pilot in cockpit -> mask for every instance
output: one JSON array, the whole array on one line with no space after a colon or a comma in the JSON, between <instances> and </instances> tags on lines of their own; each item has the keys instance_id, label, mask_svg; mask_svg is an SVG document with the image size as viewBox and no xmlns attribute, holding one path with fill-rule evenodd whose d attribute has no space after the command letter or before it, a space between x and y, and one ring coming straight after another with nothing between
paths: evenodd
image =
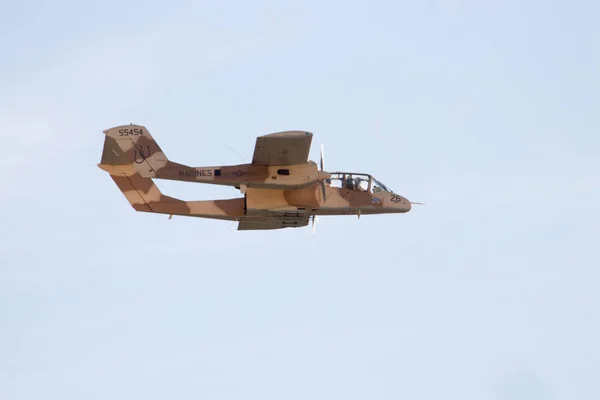
<instances>
[{"instance_id":1,"label":"pilot in cockpit","mask_svg":"<svg viewBox=\"0 0 600 400\"><path fill-rule=\"evenodd\" d=\"M354 183L354 179L353 181L351 174L350 176L346 178L345 187L346 189L351 190L355 190Z\"/></svg>"},{"instance_id":2,"label":"pilot in cockpit","mask_svg":"<svg viewBox=\"0 0 600 400\"><path fill-rule=\"evenodd\" d=\"M356 178L355 179L355 190L361 192L366 192L368 187L368 182L364 180L359 177L358 177Z\"/></svg>"}]
</instances>

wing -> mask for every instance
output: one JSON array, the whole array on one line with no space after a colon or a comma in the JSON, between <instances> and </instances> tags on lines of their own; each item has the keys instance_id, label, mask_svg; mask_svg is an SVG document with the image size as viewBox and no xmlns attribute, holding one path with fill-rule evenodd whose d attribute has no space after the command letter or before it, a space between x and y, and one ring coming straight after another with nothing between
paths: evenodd
<instances>
[{"instance_id":1,"label":"wing","mask_svg":"<svg viewBox=\"0 0 600 400\"><path fill-rule=\"evenodd\" d=\"M263 218L252 217L243 219L238 223L238 230L270 230L288 228L303 227L308 225L309 221L308 217L267 217Z\"/></svg>"},{"instance_id":2,"label":"wing","mask_svg":"<svg viewBox=\"0 0 600 400\"><path fill-rule=\"evenodd\" d=\"M307 162L313 135L309 132L301 131L286 131L260 136L257 138L252 161L252 164L265 166L276 165L286 165L303 164Z\"/></svg>"}]
</instances>

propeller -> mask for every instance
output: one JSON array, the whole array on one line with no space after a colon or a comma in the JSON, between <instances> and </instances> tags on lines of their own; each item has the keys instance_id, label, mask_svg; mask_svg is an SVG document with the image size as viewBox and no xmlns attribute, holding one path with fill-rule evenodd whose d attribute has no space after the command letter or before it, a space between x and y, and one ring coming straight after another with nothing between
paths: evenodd
<instances>
[{"instance_id":1,"label":"propeller","mask_svg":"<svg viewBox=\"0 0 600 400\"><path fill-rule=\"evenodd\" d=\"M326 203L326 191L325 180L329 179L332 175L329 173L324 171L324 148L322 142L321 144L320 165L320 169L318 174L318 178L321 188L322 192L323 202Z\"/></svg>"},{"instance_id":2,"label":"propeller","mask_svg":"<svg viewBox=\"0 0 600 400\"><path fill-rule=\"evenodd\" d=\"M324 148L323 143L321 143L320 150L320 171L319 169L318 177L322 192L323 202L326 203L326 191L325 180L330 179L328 178L332 175L324 171ZM318 216L313 214L312 217L312 233L315 234L316 226L317 221L318 223Z\"/></svg>"},{"instance_id":3,"label":"propeller","mask_svg":"<svg viewBox=\"0 0 600 400\"><path fill-rule=\"evenodd\" d=\"M320 165L320 170L323 171L324 169L324 147L322 142L320 148L321 152Z\"/></svg>"},{"instance_id":4,"label":"propeller","mask_svg":"<svg viewBox=\"0 0 600 400\"><path fill-rule=\"evenodd\" d=\"M425 203L415 202L410 202L411 206L412 204L419 205L426 205Z\"/></svg>"}]
</instances>

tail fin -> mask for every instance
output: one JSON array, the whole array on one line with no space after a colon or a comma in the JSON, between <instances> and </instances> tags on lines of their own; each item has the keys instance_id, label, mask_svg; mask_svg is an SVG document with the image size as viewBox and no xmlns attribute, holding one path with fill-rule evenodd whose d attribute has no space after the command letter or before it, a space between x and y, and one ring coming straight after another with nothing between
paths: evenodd
<instances>
[{"instance_id":1,"label":"tail fin","mask_svg":"<svg viewBox=\"0 0 600 400\"><path fill-rule=\"evenodd\" d=\"M107 134L105 138L100 164L97 166L110 174L112 178L129 202L136 211L155 212L161 212L155 209L158 202L167 203L175 207L178 203L185 207L185 202L178 199L163 195L151 178L142 177L136 167L136 162L131 158L136 155L136 151L132 144L128 149L126 141L120 141Z\"/></svg>"},{"instance_id":2,"label":"tail fin","mask_svg":"<svg viewBox=\"0 0 600 400\"><path fill-rule=\"evenodd\" d=\"M147 129L143 126L133 124L114 127L104 131L107 137L114 140L116 144L116 150L121 154L115 158L113 152L109 156L113 157L111 163L107 163L113 165L129 164L133 166L143 178L160 178L160 170L172 164ZM102 163L105 164L103 152L103 159Z\"/></svg>"}]
</instances>

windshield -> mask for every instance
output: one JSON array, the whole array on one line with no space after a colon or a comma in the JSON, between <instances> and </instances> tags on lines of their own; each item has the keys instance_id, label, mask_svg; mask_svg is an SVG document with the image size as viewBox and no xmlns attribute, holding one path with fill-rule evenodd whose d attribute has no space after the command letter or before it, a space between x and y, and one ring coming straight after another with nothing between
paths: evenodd
<instances>
[{"instance_id":1,"label":"windshield","mask_svg":"<svg viewBox=\"0 0 600 400\"><path fill-rule=\"evenodd\" d=\"M385 185L379 181L373 178L373 188L372 190L374 193L383 191L392 192L394 191L392 190Z\"/></svg>"}]
</instances>

